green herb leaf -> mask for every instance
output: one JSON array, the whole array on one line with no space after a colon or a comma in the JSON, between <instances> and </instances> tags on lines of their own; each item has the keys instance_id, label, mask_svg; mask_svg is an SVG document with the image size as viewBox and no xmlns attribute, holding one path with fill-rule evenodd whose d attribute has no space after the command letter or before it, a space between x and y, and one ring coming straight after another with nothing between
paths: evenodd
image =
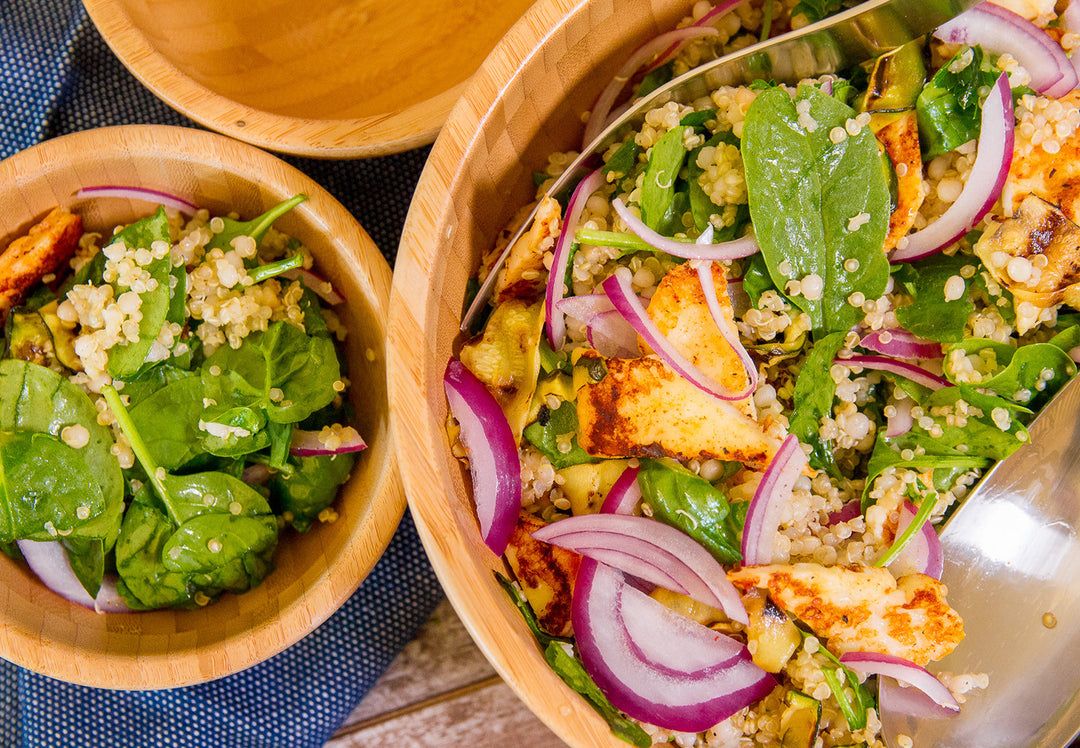
<instances>
[{"instance_id":1,"label":"green herb leaf","mask_svg":"<svg viewBox=\"0 0 1080 748\"><path fill-rule=\"evenodd\" d=\"M1000 73L985 57L981 47L962 47L951 60L940 68L918 96L916 110L924 161L930 160L978 137L981 118L980 89L989 90Z\"/></svg>"},{"instance_id":2,"label":"green herb leaf","mask_svg":"<svg viewBox=\"0 0 1080 748\"><path fill-rule=\"evenodd\" d=\"M835 332L816 342L810 351L796 380L793 398L793 413L790 420L789 433L794 434L801 443L810 445L812 449L808 459L812 467L826 471L834 477L840 477L831 446L818 436L822 418L831 416L836 386L830 371L837 353L843 346L846 332Z\"/></svg>"},{"instance_id":3,"label":"green herb leaf","mask_svg":"<svg viewBox=\"0 0 1080 748\"><path fill-rule=\"evenodd\" d=\"M955 351L962 351L965 356L975 354L991 354L997 369L977 383L981 389L1037 411L1077 372L1076 365L1064 350L1053 342L1030 344L1016 348L1005 343L986 339L968 339L951 346L946 353L946 360ZM946 376L955 383L955 379L947 367Z\"/></svg>"},{"instance_id":4,"label":"green herb leaf","mask_svg":"<svg viewBox=\"0 0 1080 748\"><path fill-rule=\"evenodd\" d=\"M912 297L912 304L896 309L897 321L915 335L941 343L952 343L963 339L968 317L975 309L972 297L971 281L965 280L965 292L959 297L950 301L945 298L945 287L951 277L963 278L962 269L967 266L978 266L978 261L965 255L959 254L951 256L939 253L907 266L904 270L894 273L894 278Z\"/></svg>"},{"instance_id":5,"label":"green herb leaf","mask_svg":"<svg viewBox=\"0 0 1080 748\"><path fill-rule=\"evenodd\" d=\"M290 524L297 530L303 532L309 529L322 510L332 505L337 495L339 486L347 480L357 458L357 453L346 453L334 456L290 457L289 462L290 469L286 472L280 472L270 481L270 499L280 515L290 511L292 517Z\"/></svg>"},{"instance_id":6,"label":"green herb leaf","mask_svg":"<svg viewBox=\"0 0 1080 748\"><path fill-rule=\"evenodd\" d=\"M666 132L652 147L641 190L641 212L643 222L653 230L669 236L682 229L681 214L676 197L676 183L687 156L684 138L690 127L681 125Z\"/></svg>"},{"instance_id":7,"label":"green herb leaf","mask_svg":"<svg viewBox=\"0 0 1080 748\"><path fill-rule=\"evenodd\" d=\"M578 422L575 403L571 401L563 401L557 409L552 410L545 405L541 406L537 420L527 426L523 433L526 439L545 455L557 470L577 464L599 462L600 458L592 457L579 446L577 439ZM559 447L559 437L572 434L570 451L563 453Z\"/></svg>"},{"instance_id":8,"label":"green herb leaf","mask_svg":"<svg viewBox=\"0 0 1080 748\"><path fill-rule=\"evenodd\" d=\"M762 91L748 110L743 130L742 149L752 220L771 277L777 288L783 289L788 280L815 273L825 284L820 298L791 297L792 303L810 315L814 330L826 332L849 329L863 317L862 309L847 302L852 293L859 292L868 300L882 296L888 281L888 262L882 250L890 215L888 180L873 133L867 128L834 144L829 133L855 116L854 110L812 86L800 86L795 102L782 87ZM806 113L817 125L812 133L803 127L796 104L810 107ZM860 263L855 271L847 271L843 264L852 258ZM869 217L854 230L848 230L850 220Z\"/></svg>"},{"instance_id":9,"label":"green herb leaf","mask_svg":"<svg viewBox=\"0 0 1080 748\"><path fill-rule=\"evenodd\" d=\"M241 236L251 236L257 245L276 220L300 204L306 201L307 197L302 194L298 194L271 208L261 215L248 221L240 221L226 216L222 216L223 227L222 231L215 233L207 244L206 249L207 254L214 249L218 249L224 252L232 250L231 242ZM251 258L253 263L256 258Z\"/></svg>"},{"instance_id":10,"label":"green herb leaf","mask_svg":"<svg viewBox=\"0 0 1080 748\"><path fill-rule=\"evenodd\" d=\"M170 471L180 468L207 452L199 441L206 433L199 430L199 423L204 409L202 384L198 375L171 369L179 375L150 394L143 394L137 400L133 397L129 413L137 429L143 436L147 447L156 463ZM162 418L163 413L169 414L169 418Z\"/></svg>"}]
</instances>

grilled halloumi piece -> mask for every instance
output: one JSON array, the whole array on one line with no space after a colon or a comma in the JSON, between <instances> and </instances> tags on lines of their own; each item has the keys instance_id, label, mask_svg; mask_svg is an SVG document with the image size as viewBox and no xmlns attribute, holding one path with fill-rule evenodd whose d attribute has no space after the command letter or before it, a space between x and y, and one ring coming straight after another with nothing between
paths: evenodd
<instances>
[{"instance_id":1,"label":"grilled halloumi piece","mask_svg":"<svg viewBox=\"0 0 1080 748\"><path fill-rule=\"evenodd\" d=\"M895 247L898 241L910 231L925 197L922 190L923 164L921 154L916 113L912 109L875 132L876 136L893 163L897 179L897 193L898 203L890 217L889 229L883 249L887 252Z\"/></svg>"},{"instance_id":2,"label":"grilled halloumi piece","mask_svg":"<svg viewBox=\"0 0 1080 748\"><path fill-rule=\"evenodd\" d=\"M838 655L853 651L876 652L899 656L923 666L948 654L964 638L962 618L946 603L946 587L933 578L920 574L904 576L897 580L885 569L872 567L826 566L809 563L790 565L769 565L745 567L727 574L733 585L744 591L763 587L776 605L802 621L827 642L828 650Z\"/></svg>"},{"instance_id":3,"label":"grilled halloumi piece","mask_svg":"<svg viewBox=\"0 0 1080 748\"><path fill-rule=\"evenodd\" d=\"M1013 216L1028 196L1034 194L1058 207L1071 222L1080 222L1080 137L1053 138L1055 152L1049 153L1041 140L1037 145L1027 134L1026 123L1022 122L1016 133L1012 162L1001 196L1003 210L1006 216ZM1051 100L1050 106L1059 109L1056 121L1063 122L1080 116L1076 112L1080 107L1080 90L1076 90L1055 101Z\"/></svg>"},{"instance_id":4,"label":"grilled halloumi piece","mask_svg":"<svg viewBox=\"0 0 1080 748\"><path fill-rule=\"evenodd\" d=\"M540 203L537 214L530 227L513 246L496 280L493 297L496 304L509 299L520 299L531 302L544 296L548 274L544 262L545 254L553 252L561 230L561 208L557 200L546 196ZM501 240L481 262L480 281L485 280L513 233L528 214L528 209L524 209L502 233Z\"/></svg>"},{"instance_id":5,"label":"grilled halloumi piece","mask_svg":"<svg viewBox=\"0 0 1080 748\"><path fill-rule=\"evenodd\" d=\"M578 443L590 455L606 457L671 457L682 461L717 459L736 461L763 470L779 446L777 441L764 433L761 426L729 402L715 398L679 376L657 357L646 356L636 359L605 359L607 373L599 382L586 384L578 389L577 406L579 427Z\"/></svg>"},{"instance_id":6,"label":"grilled halloumi piece","mask_svg":"<svg viewBox=\"0 0 1080 748\"><path fill-rule=\"evenodd\" d=\"M744 391L749 383L749 377L737 353L721 334L708 307L697 271L687 262L669 271L661 281L647 308L648 315L674 347L701 371L731 392ZM727 289L725 268L718 263L712 263L712 276L723 317L734 331L734 317ZM755 415L751 397L732 403L751 418ZM653 351L642 341L641 346L648 354Z\"/></svg>"},{"instance_id":7,"label":"grilled halloumi piece","mask_svg":"<svg viewBox=\"0 0 1080 748\"><path fill-rule=\"evenodd\" d=\"M572 627L570 617L573 586L580 564L581 556L573 552L533 539L530 534L546 526L541 520L530 514L521 512L517 526L510 537L505 555L519 583L543 630L555 636L572 636Z\"/></svg>"},{"instance_id":8,"label":"grilled halloumi piece","mask_svg":"<svg viewBox=\"0 0 1080 748\"><path fill-rule=\"evenodd\" d=\"M33 226L27 234L12 241L0 256L0 317L24 298L29 289L46 275L55 271L74 254L83 231L81 217L57 206L41 222Z\"/></svg>"}]
</instances>

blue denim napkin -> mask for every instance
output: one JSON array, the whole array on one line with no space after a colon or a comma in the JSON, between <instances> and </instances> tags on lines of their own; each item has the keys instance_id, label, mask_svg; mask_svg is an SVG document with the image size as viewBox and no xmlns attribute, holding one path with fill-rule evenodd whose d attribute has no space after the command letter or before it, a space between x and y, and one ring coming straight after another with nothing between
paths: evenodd
<instances>
[{"instance_id":1,"label":"blue denim napkin","mask_svg":"<svg viewBox=\"0 0 1080 748\"><path fill-rule=\"evenodd\" d=\"M443 594L427 561L408 512L384 556L355 595L321 627L290 649L244 672L199 686L155 692L118 692L71 685L40 676L0 660L0 747L136 746L211 748L322 746L441 600ZM45 139L97 126L138 123L197 126L158 100L127 72L104 43L78 0L0 0L0 159ZM321 161L286 158L330 191L356 216L392 264L409 201L429 149L360 161Z\"/></svg>"}]
</instances>

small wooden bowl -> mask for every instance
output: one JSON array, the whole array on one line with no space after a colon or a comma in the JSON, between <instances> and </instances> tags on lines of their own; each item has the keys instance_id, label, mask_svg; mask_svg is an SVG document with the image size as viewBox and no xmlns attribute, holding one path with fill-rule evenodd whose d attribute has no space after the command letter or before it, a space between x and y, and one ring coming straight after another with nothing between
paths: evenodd
<instances>
[{"instance_id":1,"label":"small wooden bowl","mask_svg":"<svg viewBox=\"0 0 1080 748\"><path fill-rule=\"evenodd\" d=\"M176 110L207 127L267 149L310 157L355 158L397 152L432 142L455 101L486 54L529 5L531 0L423 0L406 4L381 0L233 0L83 0L91 18L112 50L141 82Z\"/></svg>"},{"instance_id":2,"label":"small wooden bowl","mask_svg":"<svg viewBox=\"0 0 1080 748\"><path fill-rule=\"evenodd\" d=\"M358 587L387 545L404 511L405 502L390 440L385 369L385 324L391 277L387 261L347 210L303 173L259 149L202 130L162 126L127 126L86 131L44 142L0 163L0 248L22 233L58 204L82 214L88 230L105 231L153 211L153 204L114 198L77 199L77 188L107 184L146 187L176 194L217 212L235 211L248 218L299 192L310 198L274 225L302 240L315 256L317 266L348 301L336 309L348 328L347 357L358 428L368 444L334 506L340 518L331 524L318 523L307 533L284 532L275 555L276 568L260 586L242 595L227 595L203 609L103 615L64 600L43 586L25 564L0 554L0 657L60 680L91 686L128 689L152 689L195 684L242 670L292 645L330 616Z\"/></svg>"},{"instance_id":3,"label":"small wooden bowl","mask_svg":"<svg viewBox=\"0 0 1080 748\"><path fill-rule=\"evenodd\" d=\"M467 473L449 451L445 427L447 409L442 377L453 351L464 309L467 278L476 271L481 254L492 247L499 231L534 194L531 171L544 168L548 153L579 147L583 128L580 117L634 48L687 15L690 3L659 0L539 0L501 42L479 70L441 132L414 195L396 263L389 324L391 400L398 449L411 510L432 563L454 607L487 657L528 706L558 735L574 746L625 746L587 704L550 670L521 616L496 581L494 573L506 568L483 544L469 491Z\"/></svg>"}]
</instances>

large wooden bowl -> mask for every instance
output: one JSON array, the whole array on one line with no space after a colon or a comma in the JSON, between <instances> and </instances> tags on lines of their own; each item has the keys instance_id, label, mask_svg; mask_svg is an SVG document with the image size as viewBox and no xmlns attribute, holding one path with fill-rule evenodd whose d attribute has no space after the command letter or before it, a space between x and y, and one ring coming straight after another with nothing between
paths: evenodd
<instances>
[{"instance_id":1,"label":"large wooden bowl","mask_svg":"<svg viewBox=\"0 0 1080 748\"><path fill-rule=\"evenodd\" d=\"M0 162L0 248L59 204L81 213L89 229L104 231L154 210L151 204L123 199L79 200L73 195L79 187L107 184L145 186L186 197L216 212L236 211L249 218L297 192L311 198L274 225L303 241L347 302L337 308L349 330L347 356L358 428L369 445L335 503L340 518L332 524L317 523L307 534L283 532L275 557L276 568L262 585L243 595L227 595L203 609L103 615L71 603L46 589L25 565L0 554L0 657L57 679L99 687L147 689L188 685L233 673L267 658L299 640L333 613L358 587L387 545L404 511L405 502L390 441L385 370L385 322L391 278L387 262L348 211L304 174L263 151L215 134L189 128L158 126L130 126L86 131L48 141Z\"/></svg>"},{"instance_id":2,"label":"large wooden bowl","mask_svg":"<svg viewBox=\"0 0 1080 748\"><path fill-rule=\"evenodd\" d=\"M315 157L352 158L396 152L431 142L475 69L507 29L518 19L531 0L415 0L408 2L378 0L83 0L90 16L110 47L137 78L173 108L211 129L275 151Z\"/></svg>"},{"instance_id":3,"label":"large wooden bowl","mask_svg":"<svg viewBox=\"0 0 1080 748\"><path fill-rule=\"evenodd\" d=\"M498 231L534 193L531 171L545 167L547 153L579 145L582 131L580 112L586 110L626 57L639 43L674 25L691 7L685 0L539 0L501 42L479 70L440 134L414 196L396 263L389 324L391 399L398 448L409 502L430 559L453 605L488 658L529 707L566 741L576 746L626 745L610 735L606 724L547 667L521 616L498 585L493 572L505 566L483 545L468 488L468 475L450 453L444 428L447 410L441 377L458 339L468 276L475 272L481 253L493 246Z\"/></svg>"}]
</instances>

